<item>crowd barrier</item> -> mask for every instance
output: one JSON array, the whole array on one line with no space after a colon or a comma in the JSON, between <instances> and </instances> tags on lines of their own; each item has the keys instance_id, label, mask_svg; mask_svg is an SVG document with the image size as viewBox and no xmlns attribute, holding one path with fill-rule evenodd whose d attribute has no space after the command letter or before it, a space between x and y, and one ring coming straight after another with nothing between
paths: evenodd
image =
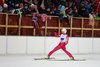
<instances>
[{"instance_id":1,"label":"crowd barrier","mask_svg":"<svg viewBox=\"0 0 100 67\"><path fill-rule=\"evenodd\" d=\"M3 36L1 35L6 36L53 36L53 34L56 30L59 35L61 32L61 30L64 26L68 31L68 35L71 37L100 37L100 19L94 19L94 21L93 25L89 25L89 18L79 17L71 17L70 24L69 26L65 21L61 22L59 20L57 16L47 16L46 22L42 22L41 17L38 17L38 22L42 24L41 31L42 35L39 35L37 30L34 27L32 23L32 15L28 15L24 16L20 19L16 14L0 13L0 35Z\"/></svg>"}]
</instances>

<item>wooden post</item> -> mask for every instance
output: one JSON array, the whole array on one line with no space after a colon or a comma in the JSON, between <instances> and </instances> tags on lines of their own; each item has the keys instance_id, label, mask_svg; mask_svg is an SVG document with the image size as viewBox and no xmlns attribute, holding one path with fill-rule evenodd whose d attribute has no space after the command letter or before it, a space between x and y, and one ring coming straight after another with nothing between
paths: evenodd
<instances>
[{"instance_id":1,"label":"wooden post","mask_svg":"<svg viewBox=\"0 0 100 67\"><path fill-rule=\"evenodd\" d=\"M60 20L58 19L59 20L58 25L58 34L60 34Z\"/></svg>"},{"instance_id":2,"label":"wooden post","mask_svg":"<svg viewBox=\"0 0 100 67\"><path fill-rule=\"evenodd\" d=\"M82 18L82 24L81 28L82 26L81 31L81 37L83 37L83 27L84 23L83 25L84 21L84 18Z\"/></svg>"},{"instance_id":3,"label":"wooden post","mask_svg":"<svg viewBox=\"0 0 100 67\"><path fill-rule=\"evenodd\" d=\"M34 33L32 34L35 36L36 31L37 30L33 29Z\"/></svg>"},{"instance_id":4,"label":"wooden post","mask_svg":"<svg viewBox=\"0 0 100 67\"><path fill-rule=\"evenodd\" d=\"M71 17L70 28L70 38L72 35L72 27L73 17Z\"/></svg>"},{"instance_id":5,"label":"wooden post","mask_svg":"<svg viewBox=\"0 0 100 67\"><path fill-rule=\"evenodd\" d=\"M6 12L6 29L5 33L6 31L5 35L7 36L8 32L8 14Z\"/></svg>"},{"instance_id":6,"label":"wooden post","mask_svg":"<svg viewBox=\"0 0 100 67\"><path fill-rule=\"evenodd\" d=\"M92 37L94 37L94 22L95 24L94 20L96 19L93 19L92 30Z\"/></svg>"},{"instance_id":7,"label":"wooden post","mask_svg":"<svg viewBox=\"0 0 100 67\"><path fill-rule=\"evenodd\" d=\"M44 30L45 28L45 37L47 34L47 21L48 15L46 18L45 26Z\"/></svg>"},{"instance_id":8,"label":"wooden post","mask_svg":"<svg viewBox=\"0 0 100 67\"><path fill-rule=\"evenodd\" d=\"M18 26L19 30L19 37L21 33L21 23L22 17L20 17L19 20L19 28Z\"/></svg>"}]
</instances>

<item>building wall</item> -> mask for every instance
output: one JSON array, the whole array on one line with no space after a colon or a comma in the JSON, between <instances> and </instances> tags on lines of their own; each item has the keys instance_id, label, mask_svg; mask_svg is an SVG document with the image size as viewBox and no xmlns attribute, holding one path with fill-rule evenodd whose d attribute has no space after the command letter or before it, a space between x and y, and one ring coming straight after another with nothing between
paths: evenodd
<instances>
[{"instance_id":1,"label":"building wall","mask_svg":"<svg viewBox=\"0 0 100 67\"><path fill-rule=\"evenodd\" d=\"M59 42L59 38L53 37L39 37L23 36L0 36L0 55L13 54L19 54L17 55L22 54L26 54L24 55L33 54L46 54L56 46ZM66 46L68 51L69 51L74 54L83 54L96 53L100 53L100 38L90 38L74 37L70 37L68 45ZM60 50L55 53L56 54L65 53L61 50Z\"/></svg>"}]
</instances>

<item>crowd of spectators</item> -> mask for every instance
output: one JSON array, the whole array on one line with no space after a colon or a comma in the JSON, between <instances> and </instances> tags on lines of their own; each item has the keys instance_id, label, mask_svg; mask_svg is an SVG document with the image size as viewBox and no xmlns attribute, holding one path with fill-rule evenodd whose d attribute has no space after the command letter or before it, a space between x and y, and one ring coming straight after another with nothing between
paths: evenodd
<instances>
[{"instance_id":1,"label":"crowd of spectators","mask_svg":"<svg viewBox=\"0 0 100 67\"><path fill-rule=\"evenodd\" d=\"M97 5L96 0L5 0L5 3L4 3L0 5L0 12L9 13L16 13L16 9L22 9L23 14L31 14L35 12L40 13L38 14L44 13L48 15L60 15L60 14L64 16L68 15L76 17L89 17L89 13L93 12L96 13L96 7Z\"/></svg>"}]
</instances>

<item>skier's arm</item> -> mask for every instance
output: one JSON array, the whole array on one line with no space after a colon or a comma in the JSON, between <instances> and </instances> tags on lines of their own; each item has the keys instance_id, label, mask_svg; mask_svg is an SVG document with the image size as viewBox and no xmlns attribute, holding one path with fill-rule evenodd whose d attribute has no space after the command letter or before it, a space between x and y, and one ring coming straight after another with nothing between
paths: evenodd
<instances>
[{"instance_id":1,"label":"skier's arm","mask_svg":"<svg viewBox=\"0 0 100 67\"><path fill-rule=\"evenodd\" d=\"M54 34L55 37L60 37L60 35L58 35L55 31Z\"/></svg>"},{"instance_id":2,"label":"skier's arm","mask_svg":"<svg viewBox=\"0 0 100 67\"><path fill-rule=\"evenodd\" d=\"M69 38L69 36L66 36L66 42L64 43L68 44Z\"/></svg>"}]
</instances>

